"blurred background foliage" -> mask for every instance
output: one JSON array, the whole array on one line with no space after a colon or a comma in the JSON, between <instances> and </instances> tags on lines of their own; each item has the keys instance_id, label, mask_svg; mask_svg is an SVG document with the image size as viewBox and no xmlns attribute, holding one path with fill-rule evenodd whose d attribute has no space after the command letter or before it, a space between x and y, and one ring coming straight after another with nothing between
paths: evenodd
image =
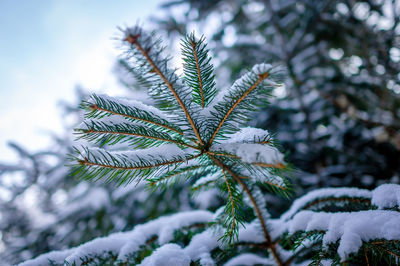
<instances>
[{"instance_id":1,"label":"blurred background foliage","mask_svg":"<svg viewBox=\"0 0 400 266\"><path fill-rule=\"evenodd\" d=\"M167 51L179 52L179 39L185 34L195 29L197 34L205 34L213 55L213 62L220 82L217 87L227 86L241 74L240 70L260 62L277 63L286 66L288 74L285 86L275 92L270 104L261 112L254 114L252 125L270 130L287 154L287 160L296 168L291 177L295 187L293 199L314 188L348 186L372 189L383 182L399 183L400 179L400 1L329 1L304 0L298 1L183 0L163 2L160 15L150 18L146 26L169 40ZM16 143L10 145L21 158L14 163L0 163L0 191L9 195L0 201L1 261L15 263L49 251L71 247L111 232L129 230L136 224L169 213L196 208L215 210L221 203L218 193L212 189L191 197L186 185L177 185L168 190L150 193L142 183L119 187L112 184L80 182L69 175L67 155L73 145L73 129L82 116L77 104L87 96L83 89L77 89L77 103L62 103L65 134L53 136L54 145L41 151L29 152ZM148 101L140 84L123 61L116 61L115 73L126 90L126 96ZM291 202L267 192L265 196L273 216L279 216ZM28 208L22 202L33 199L36 209Z\"/></svg>"}]
</instances>

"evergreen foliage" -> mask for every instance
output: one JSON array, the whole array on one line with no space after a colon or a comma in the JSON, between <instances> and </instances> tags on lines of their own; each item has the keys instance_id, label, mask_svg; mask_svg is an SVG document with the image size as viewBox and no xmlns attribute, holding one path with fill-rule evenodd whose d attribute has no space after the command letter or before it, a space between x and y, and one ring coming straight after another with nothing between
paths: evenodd
<instances>
[{"instance_id":1,"label":"evergreen foliage","mask_svg":"<svg viewBox=\"0 0 400 266\"><path fill-rule=\"evenodd\" d=\"M266 64L257 65L235 83L230 90L219 90L218 96L214 98L216 92L212 66L203 38L197 40L192 33L183 40L184 70L184 81L181 82L173 71L168 68L168 59L162 58L160 41L154 41L141 28L135 27L124 30L125 60L132 71L139 71L151 86L149 92L159 109L133 101L129 102L104 96L94 96L82 105L88 112L82 127L76 130L80 137L96 143L112 145L126 143L134 147L127 151L109 151L97 148L88 148L76 149L77 154L74 158L78 163L72 167L75 175L88 179L115 181L119 184L128 184L133 181L147 180L152 188L163 187L183 177L213 179L213 184L226 194L227 203L220 216L215 220L227 229L222 238L231 244L237 238L239 226L245 222L242 212L243 199L242 190L248 195L257 215L262 215L251 192L256 182L267 184L284 193L288 190L284 179L275 177L279 173L270 169L286 169L282 154L271 144L268 132L249 128L241 131L239 127L245 124L251 111L255 111L255 106L265 103L274 87L279 86L282 79L282 69ZM261 226L265 228L264 219L261 219Z\"/></svg>"},{"instance_id":2,"label":"evergreen foliage","mask_svg":"<svg viewBox=\"0 0 400 266\"><path fill-rule=\"evenodd\" d=\"M298 265L400 265L400 238L398 224L400 217L399 209L400 199L400 185L385 184L372 191L353 188L328 188L316 190L297 199L289 210L277 219L269 218L267 222L273 242L277 247L276 251L281 261L276 262L270 252L266 252L267 245L258 223L254 220L239 228L239 240L228 248L217 240L224 232L214 230L209 223L219 214L206 211L182 212L157 219L135 227L132 231L116 233L104 238L99 238L72 249L52 252L20 265L26 266L44 264L51 260L56 265L64 264L71 265L98 265L107 264L114 265L127 264L150 265Z\"/></svg>"},{"instance_id":3,"label":"evergreen foliage","mask_svg":"<svg viewBox=\"0 0 400 266\"><path fill-rule=\"evenodd\" d=\"M168 38L174 40L176 36L191 31L193 27L204 30L208 35L216 57L217 70L228 77L226 83L234 79L242 70L243 66L255 64L260 59L276 62L288 69L288 76L283 87L277 91L278 98L271 99L271 104L253 117L252 124L276 132L276 138L288 153L288 160L299 168L295 181L302 189L295 191L300 195L310 189L331 186L354 186L372 189L383 182L399 182L400 148L400 119L399 115L400 99L399 59L400 43L399 29L400 1L376 0L356 1L302 0L298 1L258 0L253 1L239 0L231 1L185 0L181 1L168 1L164 6L167 12L159 20L158 27L169 33ZM277 201L277 212L281 213L286 207ZM170 16L178 10L183 16Z\"/></svg>"},{"instance_id":4,"label":"evergreen foliage","mask_svg":"<svg viewBox=\"0 0 400 266\"><path fill-rule=\"evenodd\" d=\"M73 142L72 128L77 126L84 117L81 109L77 108L78 103L62 103L63 117L65 124L64 133L50 136L53 140L51 147L34 152L27 150L15 143L9 144L19 155L18 161L4 163L0 163L0 173L2 180L0 187L2 194L0 201L1 216L0 221L1 238L3 249L0 253L0 261L5 265L14 264L29 259L50 251L65 249L84 243L94 238L104 236L111 233L130 229L137 224L169 213L186 210L193 208L210 208L214 210L220 203L219 197L212 191L204 192L217 196L208 201L199 200L203 194L198 192L194 198L188 197L189 193L186 182L182 182L168 190L147 191L144 184L133 184L115 189L115 185L102 182L90 183L81 182L69 174L67 155L73 152L72 146ZM78 102L91 98L88 94L79 89L77 93ZM131 89L133 85L131 80L126 79L127 88L126 95L132 95ZM133 93L136 99L140 91L135 90ZM120 145L130 149L128 142ZM103 144L103 148L108 148L108 144Z\"/></svg>"},{"instance_id":5,"label":"evergreen foliage","mask_svg":"<svg viewBox=\"0 0 400 266\"><path fill-rule=\"evenodd\" d=\"M213 71L213 67L210 62L211 58L209 58L204 36L197 41L194 32L182 40L182 54L184 62L185 80L189 87L193 88L193 101L200 105L203 108L209 105L216 93L216 91Z\"/></svg>"},{"instance_id":6,"label":"evergreen foliage","mask_svg":"<svg viewBox=\"0 0 400 266\"><path fill-rule=\"evenodd\" d=\"M227 91L220 90L209 106L213 110L204 110L200 102L186 102L194 105L201 110L195 118L211 117L218 126L207 128L199 127L198 134L186 132L195 130L191 125L200 125L194 121L186 123L187 127L179 127L182 135L171 132L170 136L179 138L179 144L166 137L159 139L158 131L136 132L136 124L145 124L156 119L150 118L136 120L128 119L119 112L102 111L110 115L103 124L104 116L100 115L95 121L83 123L83 128L76 130L81 137L97 142L101 139L111 147L120 142L127 142L131 150L122 152L117 148L111 151L100 148L82 148L75 157L74 173L88 179L117 180L118 184L128 184L134 181L148 183L151 188L163 188L181 178L192 179L194 190L217 186L226 199L226 204L213 213L206 211L183 212L161 218L135 227L133 231L112 234L108 237L96 239L73 249L46 254L21 265L31 265L45 263L50 260L54 264L127 264L155 265L164 264L187 265L193 264L208 265L275 264L279 265L328 263L333 264L399 264L400 252L400 234L399 221L400 187L396 185L383 185L372 191L348 188L336 188L316 190L296 200L288 211L278 219L271 219L264 198L258 185L263 184L272 187L284 195L289 189L281 171L289 168L266 130L251 128L240 128L241 123L235 124L234 108L248 108L258 103L255 93L265 90L271 93L271 87L277 85L281 77L281 69L265 64L257 65ZM143 110L152 110L172 125L183 123L169 111L174 110L166 103L157 101L159 110L142 105ZM144 31L136 27L126 31L123 40L133 46L141 47L139 34L132 40L130 34ZM90 114L85 116L93 119L90 113L97 108L94 102L88 101L83 105ZM138 103L115 99L110 99L117 105L122 102L125 108L134 107ZM175 104L185 104L171 86L166 86L177 99ZM156 144L149 148L149 138L143 136L152 136ZM125 138L128 133L133 133L134 142ZM221 126L227 121L232 122L231 128ZM189 112L186 116L188 120L193 119ZM122 123L126 123L125 127L118 127ZM243 112L239 115L246 115L250 112ZM227 95L231 101L225 101ZM95 131L95 137L90 136Z\"/></svg>"},{"instance_id":7,"label":"evergreen foliage","mask_svg":"<svg viewBox=\"0 0 400 266\"><path fill-rule=\"evenodd\" d=\"M126 42L122 45L126 55L119 61L118 71L125 71L121 82L136 93L128 97L137 99L138 87L149 88L157 109L139 102L100 95L85 96L82 104L86 120L75 132L79 139L91 141L90 147L79 148L83 161L85 156L98 161L133 167L148 165L152 176L147 175L146 168L137 171L77 168L88 178L117 181L122 187L100 182L76 184L65 168L65 153L72 153L70 136L58 136L53 148L32 154L13 144L22 159L14 164L0 164L0 174L23 172L23 183L10 185L2 179L1 190L12 192L10 199L0 201L2 241L4 248L0 255L0 261L12 264L51 250L66 250L43 255L27 265L57 265L72 261L90 265L162 264L272 265L277 263L267 249L265 233L258 218L262 217L280 258L287 264L399 265L399 241L395 239L399 207L397 188L386 190L379 187L373 191L350 189L311 189L329 186L352 186L372 188L383 182L398 182L399 171L398 132L398 52L398 16L397 1L204 1L190 0L167 3L167 9L180 3L189 8L184 21L172 16L158 25L173 33L177 31L183 34L194 20L204 28L213 29L211 43L217 73L230 73L230 78L218 82L218 88L226 87L246 67L260 60L275 61L286 67L288 76L284 85L261 96L270 103L267 108L254 106L258 96L240 106L253 108L258 113L232 113L224 123L216 111L210 112L230 91L217 91L209 53L203 38L197 39L190 33L182 40L183 74L167 68L169 59L164 57L162 43L142 31L142 45L153 58L154 64L150 64L137 47ZM295 201L287 212L288 201L272 196L269 191L287 196L290 186L280 171L289 167L282 163L255 165L243 161L246 149L273 148L276 144L268 131L246 132L244 126L251 117L251 125L271 129L288 154L288 159L298 167L295 193L302 196L306 190L311 192ZM243 179L254 199L250 199L227 171L215 171L220 168L203 155L189 161L153 169L154 162L165 162L160 148L167 145L177 152L172 160L186 160L197 150L189 145L218 153L215 157L252 179ZM16 204L33 188L40 196L40 212L55 219L41 227L32 219L30 211ZM340 248L348 233L329 243L324 240L333 234L331 228L342 228L361 239L354 242L358 250ZM68 249L97 237L131 229L135 225L171 212L178 214L138 226L134 230L94 240L85 244L80 248ZM151 156L117 151L152 148ZM238 240L227 248L218 238L230 239L236 229ZM201 206L212 212L194 212L195 220L183 211ZM65 196L67 202L60 207L53 203L55 194ZM344 213L349 213L358 224L338 223L347 220ZM172 95L168 84L178 89L181 102ZM180 102L187 108L194 123L189 123ZM163 70L166 82L154 71L154 65ZM389 28L373 21L373 17L389 22ZM228 112L233 103L228 101L219 110ZM214 211L221 197L225 202L224 208ZM73 108L68 108L82 122L82 115ZM254 201L258 206L259 215L250 209ZM192 39L198 52L197 63L193 52ZM195 198L187 198L189 183ZM193 125L198 131L204 146L199 143ZM374 238L366 239L369 232L378 232ZM212 140L214 151L206 146ZM277 94L278 98L268 98L268 94ZM132 27L131 34L142 30ZM344 259L340 250L348 251ZM144 230L149 224L153 229L149 231ZM386 10L393 10L393 17Z\"/></svg>"}]
</instances>

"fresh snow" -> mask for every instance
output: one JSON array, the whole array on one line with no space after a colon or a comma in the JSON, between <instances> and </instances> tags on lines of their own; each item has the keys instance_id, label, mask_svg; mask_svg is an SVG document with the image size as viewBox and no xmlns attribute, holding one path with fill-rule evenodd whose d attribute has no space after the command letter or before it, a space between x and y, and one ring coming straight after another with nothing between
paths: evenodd
<instances>
[{"instance_id":1,"label":"fresh snow","mask_svg":"<svg viewBox=\"0 0 400 266\"><path fill-rule=\"evenodd\" d=\"M263 234L261 226L258 221L254 221L251 223L246 223L245 222L244 227L240 227L239 234L238 238L239 242L262 243L265 239Z\"/></svg>"},{"instance_id":2,"label":"fresh snow","mask_svg":"<svg viewBox=\"0 0 400 266\"><path fill-rule=\"evenodd\" d=\"M303 208L309 203L319 199L330 198L340 198L345 197L358 198L371 199L371 203L376 206L380 209L388 208L392 208L400 205L400 185L396 184L384 184L371 191L365 189L353 188L324 188L312 191L299 198L293 202L289 210L281 216L280 220L284 222L290 219Z\"/></svg>"},{"instance_id":3,"label":"fresh snow","mask_svg":"<svg viewBox=\"0 0 400 266\"><path fill-rule=\"evenodd\" d=\"M220 193L220 192L217 188L213 187L214 188L209 188L206 190L201 190L193 195L192 197L193 201L199 209L207 209L211 207L216 206L219 204L218 197Z\"/></svg>"},{"instance_id":4,"label":"fresh snow","mask_svg":"<svg viewBox=\"0 0 400 266\"><path fill-rule=\"evenodd\" d=\"M190 266L191 258L183 251L179 245L170 243L162 246L155 250L152 255L145 258L139 266L170 266L174 265L179 266Z\"/></svg>"},{"instance_id":5,"label":"fresh snow","mask_svg":"<svg viewBox=\"0 0 400 266\"><path fill-rule=\"evenodd\" d=\"M105 94L98 94L100 95L96 95L96 96L105 100L108 101L115 103L117 105L124 105L131 108L141 110L139 111L144 111L159 117L168 121L169 120L168 115L160 110L153 106L147 105L139 101L138 101L131 99L123 98L111 97ZM90 102L94 104L96 101L92 98L91 97Z\"/></svg>"},{"instance_id":6,"label":"fresh snow","mask_svg":"<svg viewBox=\"0 0 400 266\"><path fill-rule=\"evenodd\" d=\"M285 221L290 219L298 212L308 204L318 199L325 198L340 198L346 196L346 197L367 198L367 199L371 197L371 191L365 189L351 188L325 188L312 191L299 198L293 202L289 210L281 216L280 220Z\"/></svg>"},{"instance_id":7,"label":"fresh snow","mask_svg":"<svg viewBox=\"0 0 400 266\"><path fill-rule=\"evenodd\" d=\"M227 138L228 139L219 141L219 143L223 144L232 143L242 143L253 142L257 142L261 140L270 139L270 135L268 131L263 129L256 128L250 127L246 127L244 128L243 128L239 131L233 134L227 136Z\"/></svg>"},{"instance_id":8,"label":"fresh snow","mask_svg":"<svg viewBox=\"0 0 400 266\"><path fill-rule=\"evenodd\" d=\"M44 264L48 264L48 259L52 259L56 263L63 263L64 261L70 265L74 264L81 265L81 259L88 255L93 255L102 256L110 252L117 254L119 259L124 260L126 256L139 250L141 246L146 244L146 241L157 235L157 242L161 245L165 244L172 240L174 231L194 224L203 223L207 223L212 221L213 214L207 211L198 211L182 212L174 215L162 217L141 225L136 226L132 231L115 233L105 237L100 237L74 248L63 251L57 251L46 254L20 264L20 266L34 266ZM192 239L193 245L191 248L187 247L187 254L195 255L197 247L206 246L211 246L210 241L217 243L216 239L210 238L209 236L205 237L204 241L199 240L201 237L199 233L197 242ZM170 248L177 250L175 246ZM162 250L157 254L163 254Z\"/></svg>"},{"instance_id":9,"label":"fresh snow","mask_svg":"<svg viewBox=\"0 0 400 266\"><path fill-rule=\"evenodd\" d=\"M394 211L370 210L348 213L349 212L337 213L333 213L306 211L302 211L295 215L295 217L287 223L288 233L293 233L297 231L326 231L323 237L323 245L326 249L328 244L339 241L338 254L343 262L351 253L357 252L362 245L363 240L364 242L377 239L400 240L400 213Z\"/></svg>"},{"instance_id":10,"label":"fresh snow","mask_svg":"<svg viewBox=\"0 0 400 266\"><path fill-rule=\"evenodd\" d=\"M176 157L182 158L190 155L192 150L193 149L186 149L185 151L181 149L175 144L165 144L165 145L143 149L139 149L131 151L115 151L107 152L103 149L97 148L88 148L89 151L93 156L95 158L109 157L108 154L112 156L123 157L130 160L139 162L142 160L146 160L151 161L155 159L172 160L178 158Z\"/></svg>"},{"instance_id":11,"label":"fresh snow","mask_svg":"<svg viewBox=\"0 0 400 266\"><path fill-rule=\"evenodd\" d=\"M400 208L400 185L398 184L383 184L372 191L372 203L378 207L380 209L389 208L393 208L397 206L397 208ZM400 224L399 222L399 226L400 228Z\"/></svg>"},{"instance_id":12,"label":"fresh snow","mask_svg":"<svg viewBox=\"0 0 400 266\"><path fill-rule=\"evenodd\" d=\"M258 64L254 65L251 71L258 75L264 74L271 70L272 69L272 65L264 63L260 64Z\"/></svg>"},{"instance_id":13,"label":"fresh snow","mask_svg":"<svg viewBox=\"0 0 400 266\"><path fill-rule=\"evenodd\" d=\"M285 232L292 234L299 231L324 231L323 242L323 248L327 248L330 243L339 243L338 254L343 262L351 254L357 252L364 242L383 239L390 240L400 240L400 212L389 210L373 210L353 212L342 212L336 213L318 212L304 209L307 204L319 199L332 197L337 198L342 197L363 198L368 199L379 208L392 208L399 205L400 185L386 184L378 187L373 191L351 188L329 188L313 191L296 200L290 209L278 219L267 219L267 225L270 229L272 239L276 239L279 235ZM191 261L199 260L202 265L216 265L210 254L216 247L225 248L224 244L218 240L222 234L221 230L212 227L194 236L186 247L170 243L176 230L192 225L214 221L223 209L223 206L215 213L204 211L198 211L182 212L174 215L162 217L144 224L136 226L132 231L115 233L108 236L95 239L72 249L51 252L20 264L24 266L47 264L49 259L57 263L81 264L81 258L88 256L106 256L110 252L118 256L119 260L126 260L127 256L140 250L145 243L154 237L160 247L144 260L141 265L190 265ZM256 220L250 223L246 223L239 229L238 242L260 243L265 240L259 222ZM249 262L265 264L271 262L271 258L263 258L245 253L231 259L225 265L253 265ZM285 258L291 257L289 251L280 250L281 255ZM307 238L303 243L306 246L311 244ZM262 206L264 210L267 206Z\"/></svg>"},{"instance_id":14,"label":"fresh snow","mask_svg":"<svg viewBox=\"0 0 400 266\"><path fill-rule=\"evenodd\" d=\"M271 261L269 259L261 257L257 255L250 253L246 253L239 255L231 259L226 263L225 262L224 266L235 266L239 265L246 266L252 266L257 264L266 265L270 264Z\"/></svg>"},{"instance_id":15,"label":"fresh snow","mask_svg":"<svg viewBox=\"0 0 400 266\"><path fill-rule=\"evenodd\" d=\"M227 140L223 140L218 144L213 145L211 149L214 151L220 151L229 153L240 157L242 161L249 163L259 162L260 163L272 164L283 163L283 155L277 148L272 146L268 144L261 144L256 142L258 142L270 139L270 135L268 131L261 129L249 127L246 127L235 133L230 135Z\"/></svg>"},{"instance_id":16,"label":"fresh snow","mask_svg":"<svg viewBox=\"0 0 400 266\"><path fill-rule=\"evenodd\" d=\"M212 147L212 151L220 151L229 153L238 156L243 162L250 163L257 163L276 164L284 162L283 158L283 154L276 148L270 145L249 143L228 143L226 144L217 144Z\"/></svg>"},{"instance_id":17,"label":"fresh snow","mask_svg":"<svg viewBox=\"0 0 400 266\"><path fill-rule=\"evenodd\" d=\"M67 256L68 256L73 252L74 252L76 248L60 251L53 251L39 256L34 259L30 260L24 262L19 264L19 266L32 266L45 265L49 265L49 261L53 261L55 263L62 264Z\"/></svg>"}]
</instances>

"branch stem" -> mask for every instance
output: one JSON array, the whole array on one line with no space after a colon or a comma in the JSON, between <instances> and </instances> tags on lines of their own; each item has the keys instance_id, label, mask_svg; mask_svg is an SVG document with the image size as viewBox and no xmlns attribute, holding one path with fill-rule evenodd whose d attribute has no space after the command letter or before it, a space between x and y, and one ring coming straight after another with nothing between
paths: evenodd
<instances>
[{"instance_id":1,"label":"branch stem","mask_svg":"<svg viewBox=\"0 0 400 266\"><path fill-rule=\"evenodd\" d=\"M231 203L231 207L233 216L235 216L235 209L234 200L231 188L227 177L224 169L222 169L223 174L224 176L225 182L227 186ZM229 235L232 236L234 230L236 226L236 222L234 218L232 221L232 224Z\"/></svg>"},{"instance_id":2,"label":"branch stem","mask_svg":"<svg viewBox=\"0 0 400 266\"><path fill-rule=\"evenodd\" d=\"M141 137L151 139L168 142L175 143L175 144L185 146L193 149L200 150L198 147L182 142L176 140L170 139L161 138L147 135L143 135L134 133L126 132L120 132L112 131L98 130L90 129L85 132L82 133L87 134L95 134L97 133L102 134L121 135L128 136Z\"/></svg>"},{"instance_id":3,"label":"branch stem","mask_svg":"<svg viewBox=\"0 0 400 266\"><path fill-rule=\"evenodd\" d=\"M198 57L196 49L196 41L195 43L192 39L191 44L195 60L198 77L199 83L199 87L201 95L201 103L203 109L205 107L204 94L203 86L202 81L201 74Z\"/></svg>"},{"instance_id":4,"label":"branch stem","mask_svg":"<svg viewBox=\"0 0 400 266\"><path fill-rule=\"evenodd\" d=\"M249 197L254 207L257 216L260 222L266 241L267 248L270 249L271 252L274 258L279 266L284 266L285 264L281 258L277 250L276 245L276 244L272 242L272 239L267 229L267 227L263 217L260 209L253 195L250 190L246 184L240 177L240 176L233 171L226 165L214 157L209 155L209 156L215 163L218 166L224 171L228 172L234 179L237 182L241 185L243 189Z\"/></svg>"},{"instance_id":5,"label":"branch stem","mask_svg":"<svg viewBox=\"0 0 400 266\"><path fill-rule=\"evenodd\" d=\"M85 165L88 166L96 166L106 168L110 168L118 170L134 170L149 169L167 165L171 165L173 164L186 162L201 156L203 154L201 153L198 154L190 157L189 158L172 161L169 161L156 164L152 165L142 166L123 167L98 163L94 162L89 162L87 158L85 156L83 160L79 160L79 164Z\"/></svg>"}]
</instances>

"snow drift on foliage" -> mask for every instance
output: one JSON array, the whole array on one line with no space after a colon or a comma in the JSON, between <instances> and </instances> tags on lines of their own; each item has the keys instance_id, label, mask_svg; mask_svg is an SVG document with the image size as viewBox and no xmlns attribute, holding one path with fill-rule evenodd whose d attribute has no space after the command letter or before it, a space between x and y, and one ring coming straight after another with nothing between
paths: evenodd
<instances>
[{"instance_id":1,"label":"snow drift on foliage","mask_svg":"<svg viewBox=\"0 0 400 266\"><path fill-rule=\"evenodd\" d=\"M295 201L290 209L278 219L268 219L267 223L273 239L277 239L284 233L307 232L320 231L324 232L322 242L323 248L327 248L329 244L338 242L339 246L337 252L341 259L345 260L350 255L357 252L364 242L381 239L390 240L400 240L400 212L393 210L384 210L384 208L398 208L400 195L400 185L387 184L379 187L372 191L352 188L329 188L317 190L309 193ZM142 265L189 265L193 261L200 261L201 265L216 265L211 255L212 251L218 247L224 249L224 244L218 240L221 236L221 232L212 228L207 228L202 232L193 236L189 244L185 247L170 243L176 230L193 225L206 224L213 221L217 215L207 211L190 211L160 218L135 227L132 231L112 234L107 237L98 238L74 248L68 250L51 252L20 264L21 266L47 265L50 259L59 264L66 263L80 265L83 257L92 256L102 257L109 256L109 251L118 257L119 261L126 261L129 255L139 251L144 244L150 239L155 238L160 247L142 261ZM338 198L366 198L379 209L363 211L330 213L307 210L308 205L321 199ZM265 240L260 226L257 220L240 227L238 241L242 243L261 244ZM271 258L263 258L253 254L244 253L230 259L225 265L251 265L255 263L265 264L271 262ZM282 257L289 258L291 253L278 247Z\"/></svg>"},{"instance_id":2,"label":"snow drift on foliage","mask_svg":"<svg viewBox=\"0 0 400 266\"><path fill-rule=\"evenodd\" d=\"M362 245L363 241L366 242L377 239L396 240L400 240L400 213L393 211L370 210L351 213L331 213L307 211L302 211L296 215L287 225L289 233L293 233L297 231L325 231L323 239L323 245L327 248L328 244L334 243L339 240L338 253L343 262L351 253L357 252Z\"/></svg>"},{"instance_id":3,"label":"snow drift on foliage","mask_svg":"<svg viewBox=\"0 0 400 266\"><path fill-rule=\"evenodd\" d=\"M189 212L184 212L169 216L159 218L144 224L136 226L133 231L112 234L106 237L97 238L79 246L68 250L51 252L40 256L35 259L24 262L20 266L26 266L47 265L50 259L57 263L62 264L64 261L71 264L81 265L81 259L88 255L93 256L103 256L110 252L117 254L119 259L124 260L126 256L139 250L140 246L146 244L144 243L156 234L158 243L161 245L165 244L172 240L174 231L194 224L211 222L213 214L206 211L193 211Z\"/></svg>"}]
</instances>

